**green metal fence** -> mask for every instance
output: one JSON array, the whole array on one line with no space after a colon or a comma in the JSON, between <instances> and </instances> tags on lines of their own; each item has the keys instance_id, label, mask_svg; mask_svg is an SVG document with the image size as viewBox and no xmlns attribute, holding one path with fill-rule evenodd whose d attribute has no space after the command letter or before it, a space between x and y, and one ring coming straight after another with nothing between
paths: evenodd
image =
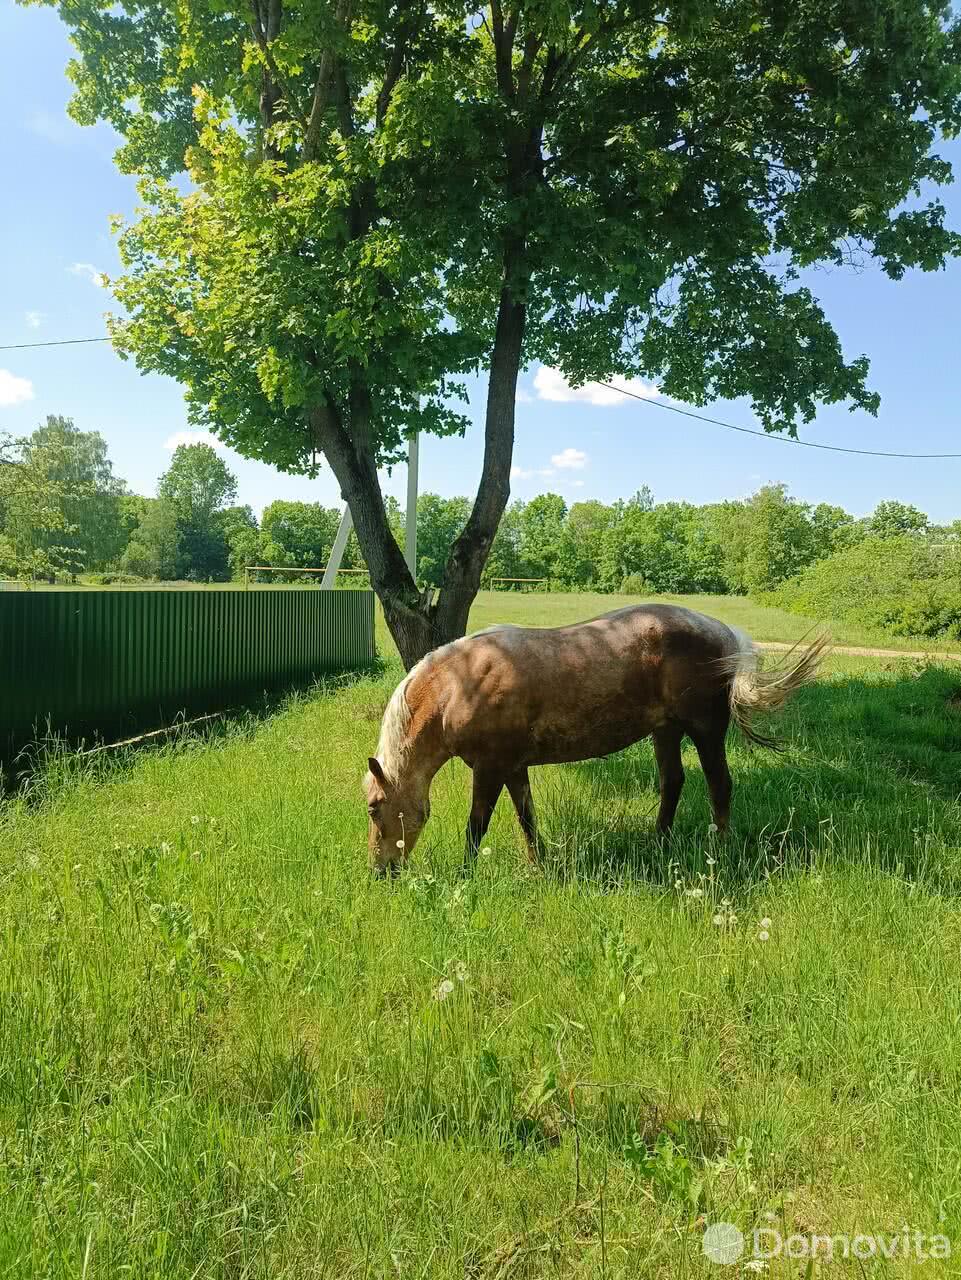
<instances>
[{"instance_id":1,"label":"green metal fence","mask_svg":"<svg viewBox=\"0 0 961 1280\"><path fill-rule=\"evenodd\" d=\"M368 591L276 590L195 590L20 592L0 593L0 759L5 759L50 729L72 740L97 737L108 741L130 731L166 726L182 715L227 708L261 692L302 684L319 675L362 667L374 660L374 595Z\"/></svg>"}]
</instances>

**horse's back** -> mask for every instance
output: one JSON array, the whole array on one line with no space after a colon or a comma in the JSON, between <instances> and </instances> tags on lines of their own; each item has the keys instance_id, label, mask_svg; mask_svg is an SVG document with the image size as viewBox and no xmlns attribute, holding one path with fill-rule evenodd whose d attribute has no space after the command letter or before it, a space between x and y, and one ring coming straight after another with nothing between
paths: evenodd
<instances>
[{"instance_id":1,"label":"horse's back","mask_svg":"<svg viewBox=\"0 0 961 1280\"><path fill-rule=\"evenodd\" d=\"M673 720L682 722L727 698L727 681L719 661L738 650L738 638L724 623L676 605L654 604L620 608L585 622L557 628L496 627L447 645L429 660L430 682L443 719L444 733L455 753L469 760L496 753L530 763L581 759L617 751Z\"/></svg>"}]
</instances>

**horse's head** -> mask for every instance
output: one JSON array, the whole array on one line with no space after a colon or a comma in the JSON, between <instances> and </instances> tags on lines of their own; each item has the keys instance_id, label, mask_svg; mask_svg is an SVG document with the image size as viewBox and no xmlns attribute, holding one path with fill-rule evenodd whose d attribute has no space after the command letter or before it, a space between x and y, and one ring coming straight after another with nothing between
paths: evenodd
<instances>
[{"instance_id":1,"label":"horse's head","mask_svg":"<svg viewBox=\"0 0 961 1280\"><path fill-rule=\"evenodd\" d=\"M368 846L371 869L379 874L397 874L410 855L429 814L429 800L414 783L400 784L388 780L378 759L372 756L368 761L369 770L364 780L369 818Z\"/></svg>"}]
</instances>

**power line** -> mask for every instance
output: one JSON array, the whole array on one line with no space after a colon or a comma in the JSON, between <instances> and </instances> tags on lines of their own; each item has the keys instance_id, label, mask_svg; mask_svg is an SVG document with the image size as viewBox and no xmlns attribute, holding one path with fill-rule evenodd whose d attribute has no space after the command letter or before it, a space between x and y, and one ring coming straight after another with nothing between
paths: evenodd
<instances>
[{"instance_id":1,"label":"power line","mask_svg":"<svg viewBox=\"0 0 961 1280\"><path fill-rule=\"evenodd\" d=\"M769 441L782 442L815 449L865 456L920 460L951 459L961 459L961 453L926 453L922 454L865 450L818 443L741 427L703 414L698 413L658 400L651 399L609 383L602 382L598 385L653 406L733 431L759 437Z\"/></svg>"},{"instance_id":2,"label":"power line","mask_svg":"<svg viewBox=\"0 0 961 1280\"><path fill-rule=\"evenodd\" d=\"M106 342L110 341L110 337L89 338L53 341L13 344L0 346L0 351L17 350L46 347L51 347Z\"/></svg>"},{"instance_id":3,"label":"power line","mask_svg":"<svg viewBox=\"0 0 961 1280\"><path fill-rule=\"evenodd\" d=\"M652 406L729 430L758 437L770 441L792 444L803 447L853 455L915 460L942 460L961 459L961 453L915 453L867 450L819 443L742 427L659 400L652 399L607 382L599 382L600 386ZM101 337L3 345L0 345L0 351L31 349L108 342L110 337Z\"/></svg>"}]
</instances>

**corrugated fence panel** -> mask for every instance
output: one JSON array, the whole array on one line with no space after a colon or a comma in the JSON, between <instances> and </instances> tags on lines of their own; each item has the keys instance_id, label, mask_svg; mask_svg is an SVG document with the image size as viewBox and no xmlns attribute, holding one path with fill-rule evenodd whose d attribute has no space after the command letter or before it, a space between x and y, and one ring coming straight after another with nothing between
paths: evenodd
<instances>
[{"instance_id":1,"label":"corrugated fence panel","mask_svg":"<svg viewBox=\"0 0 961 1280\"><path fill-rule=\"evenodd\" d=\"M169 724L179 715L226 708L244 697L301 683L323 674L365 667L375 660L373 592L346 590L241 590L208 591L200 590L18 592L0 593L0 758L9 760L16 751L51 730L72 740L110 737Z\"/></svg>"}]
</instances>

